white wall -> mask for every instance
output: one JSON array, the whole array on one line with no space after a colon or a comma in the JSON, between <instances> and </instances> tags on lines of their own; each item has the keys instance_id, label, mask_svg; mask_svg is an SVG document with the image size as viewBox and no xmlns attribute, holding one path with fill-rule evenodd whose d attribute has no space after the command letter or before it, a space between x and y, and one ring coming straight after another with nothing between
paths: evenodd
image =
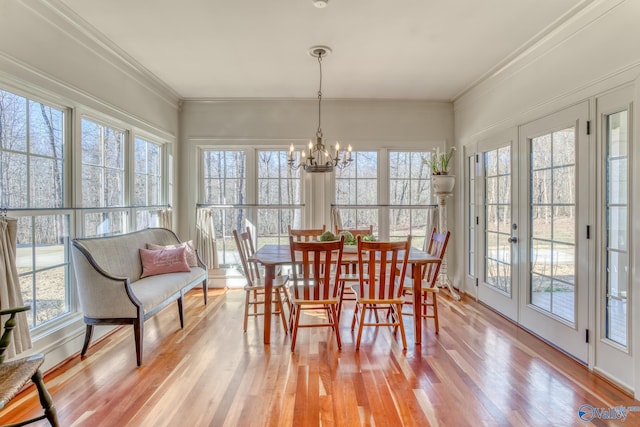
<instances>
[{"instance_id":1,"label":"white wall","mask_svg":"<svg viewBox=\"0 0 640 427\"><path fill-rule=\"evenodd\" d=\"M502 132L515 129L519 125L541 117L629 82L636 84L635 105L639 105L640 47L640 0L604 0L595 2L573 20L541 42L524 55L462 96L454 102L455 125L455 138L460 154L465 145L472 146L477 142ZM635 220L632 231L631 251L636 254L631 260L631 285L634 290L640 289L640 278L638 274L640 246L640 224ZM632 350L635 355L636 369L631 383L635 383L636 397L640 388L640 348L636 333L631 333L637 340ZM640 186L640 163L636 155L629 168L633 171L632 188ZM464 232L455 235L457 245L456 258L464 259ZM640 147L638 135L638 115L636 106L636 125L632 143L637 154ZM640 204L636 198L632 203L630 219L640 212ZM633 293L629 308L640 307L640 294ZM632 328L640 328L640 317L636 311L632 311ZM463 211L457 210L455 220L459 224L464 224ZM459 268L455 274L457 283L462 283L464 272ZM457 200L462 200L462 186L458 186Z\"/></svg>"},{"instance_id":2,"label":"white wall","mask_svg":"<svg viewBox=\"0 0 640 427\"><path fill-rule=\"evenodd\" d=\"M107 116L128 125L142 135L153 135L156 139L169 143L172 152L178 129L178 97L152 77L146 74L119 52L110 49L107 42L96 38L81 25L64 18L49 2L41 1L1 0L0 5L0 87L24 95L74 108L78 111ZM46 352L45 369L55 365L81 349L84 330L81 312L41 337L34 337L35 345L33 351ZM99 327L94 339L106 331L107 327ZM55 1L51 3L62 6Z\"/></svg>"},{"instance_id":3,"label":"white wall","mask_svg":"<svg viewBox=\"0 0 640 427\"><path fill-rule=\"evenodd\" d=\"M167 138L176 137L178 126L178 97L161 83L147 75L123 53L109 46L108 41L98 38L78 22L71 22L47 2L35 1L3 0L0 4L0 79L25 81L42 90L46 90L82 105L105 113ZM73 15L69 10L64 12Z\"/></svg>"},{"instance_id":4,"label":"white wall","mask_svg":"<svg viewBox=\"0 0 640 427\"><path fill-rule=\"evenodd\" d=\"M182 187L178 201L179 231L181 235L194 237L194 210L197 199L197 160L196 151L198 146L217 145L225 148L237 145L282 147L286 149L293 142L304 146L306 141L314 137L318 122L318 105L316 100L193 100L184 102L181 113L180 152L181 176L187 187ZM351 144L357 149L372 149L388 147L430 149L438 145L453 144L453 115L451 103L438 102L365 100L322 100L322 127L325 137L332 141L338 139L342 145Z\"/></svg>"}]
</instances>

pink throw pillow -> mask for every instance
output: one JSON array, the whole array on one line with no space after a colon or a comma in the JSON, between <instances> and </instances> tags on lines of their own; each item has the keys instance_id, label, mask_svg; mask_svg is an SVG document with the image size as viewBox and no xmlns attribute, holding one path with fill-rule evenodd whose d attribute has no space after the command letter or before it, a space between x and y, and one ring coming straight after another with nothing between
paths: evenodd
<instances>
[{"instance_id":1,"label":"pink throw pillow","mask_svg":"<svg viewBox=\"0 0 640 427\"><path fill-rule=\"evenodd\" d=\"M181 248L152 250L140 248L139 250L142 263L142 273L141 278L161 274L177 272L189 272L190 268L186 261L184 247L179 247Z\"/></svg>"},{"instance_id":2,"label":"pink throw pillow","mask_svg":"<svg viewBox=\"0 0 640 427\"><path fill-rule=\"evenodd\" d=\"M198 262L192 240L188 241L177 244L163 246L150 243L147 244L147 249L157 250L160 249L173 249L181 247L185 247L185 254L187 263L191 267L198 267Z\"/></svg>"}]
</instances>

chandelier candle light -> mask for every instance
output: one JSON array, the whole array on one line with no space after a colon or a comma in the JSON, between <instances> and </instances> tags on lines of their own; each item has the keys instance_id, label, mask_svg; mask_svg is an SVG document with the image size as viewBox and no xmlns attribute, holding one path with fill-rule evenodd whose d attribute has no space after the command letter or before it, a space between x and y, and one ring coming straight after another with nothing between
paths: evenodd
<instances>
[{"instance_id":1,"label":"chandelier candle light","mask_svg":"<svg viewBox=\"0 0 640 427\"><path fill-rule=\"evenodd\" d=\"M336 168L343 169L351 164L353 160L352 155L352 147L350 144L341 154L339 141L332 148L334 155L324 146L321 124L322 81L322 59L330 53L331 49L325 46L314 46L309 51L310 55L318 59L320 74L320 81L318 93L318 127L316 133L316 144L309 140L308 150L301 150L301 162L296 164L294 146L291 144L288 157L288 165L290 169L297 169L302 166L305 171L313 173L322 172L331 172Z\"/></svg>"}]
</instances>

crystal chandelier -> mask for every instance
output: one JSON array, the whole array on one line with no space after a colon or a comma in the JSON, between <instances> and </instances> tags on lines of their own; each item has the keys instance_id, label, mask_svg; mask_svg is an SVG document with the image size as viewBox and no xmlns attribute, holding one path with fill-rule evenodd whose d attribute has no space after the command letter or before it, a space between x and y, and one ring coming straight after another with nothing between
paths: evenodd
<instances>
[{"instance_id":1,"label":"crystal chandelier","mask_svg":"<svg viewBox=\"0 0 640 427\"><path fill-rule=\"evenodd\" d=\"M331 147L330 150L326 148L323 142L323 135L321 127L322 78L322 59L331 52L330 48L323 46L317 46L310 49L310 55L318 59L320 74L320 81L318 93L318 127L316 133L316 144L309 140L308 150L301 150L301 160L297 164L293 143L290 147L288 161L289 168L294 170L302 167L307 172L315 173L320 172L332 172L334 168L343 169L352 163L352 148L350 144L347 149L340 152L340 144L336 141L335 147Z\"/></svg>"}]
</instances>

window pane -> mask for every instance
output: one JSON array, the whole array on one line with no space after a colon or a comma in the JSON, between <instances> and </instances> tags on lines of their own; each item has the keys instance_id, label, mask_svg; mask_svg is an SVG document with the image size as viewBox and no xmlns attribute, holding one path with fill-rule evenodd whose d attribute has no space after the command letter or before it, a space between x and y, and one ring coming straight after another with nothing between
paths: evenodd
<instances>
[{"instance_id":1,"label":"window pane","mask_svg":"<svg viewBox=\"0 0 640 427\"><path fill-rule=\"evenodd\" d=\"M625 347L629 347L628 330L630 312L628 310L629 264L628 243L629 238L628 207L629 190L628 149L628 136L629 132L628 111L617 112L606 117L606 148L607 152L606 171L607 175L606 200L606 224L607 240L606 249L607 253L606 264L606 337L611 340Z\"/></svg>"},{"instance_id":2,"label":"window pane","mask_svg":"<svg viewBox=\"0 0 640 427\"><path fill-rule=\"evenodd\" d=\"M96 165L101 166L102 162L101 158L102 154L101 131L101 126L86 119L82 119L81 125L82 151L82 163L86 165Z\"/></svg>"},{"instance_id":3,"label":"window pane","mask_svg":"<svg viewBox=\"0 0 640 427\"><path fill-rule=\"evenodd\" d=\"M93 237L109 235L121 234L125 232L126 216L124 212L118 212L111 212L89 213L84 215L84 223L85 237Z\"/></svg>"},{"instance_id":4,"label":"window pane","mask_svg":"<svg viewBox=\"0 0 640 427\"><path fill-rule=\"evenodd\" d=\"M61 208L63 204L62 195L62 170L63 166L62 161L51 159L34 157L31 160L30 166L31 170L31 176L30 180L31 188L30 194L31 200L30 206L34 208Z\"/></svg>"},{"instance_id":5,"label":"window pane","mask_svg":"<svg viewBox=\"0 0 640 427\"><path fill-rule=\"evenodd\" d=\"M29 137L30 153L57 158L62 158L63 136L63 112L38 102L29 101Z\"/></svg>"},{"instance_id":6,"label":"window pane","mask_svg":"<svg viewBox=\"0 0 640 427\"><path fill-rule=\"evenodd\" d=\"M0 154L1 181L0 194L0 201L3 206L17 208L25 208L29 207L28 201L27 182L28 184L27 173L27 155L2 151Z\"/></svg>"},{"instance_id":7,"label":"window pane","mask_svg":"<svg viewBox=\"0 0 640 427\"><path fill-rule=\"evenodd\" d=\"M27 100L20 96L1 90L0 91L0 149L5 150L27 152L27 116L26 112L27 106Z\"/></svg>"},{"instance_id":8,"label":"window pane","mask_svg":"<svg viewBox=\"0 0 640 427\"><path fill-rule=\"evenodd\" d=\"M125 202L124 163L124 132L93 122L87 119L82 119L82 147L83 151L82 174L82 193L83 207L107 207L124 206Z\"/></svg>"},{"instance_id":9,"label":"window pane","mask_svg":"<svg viewBox=\"0 0 640 427\"><path fill-rule=\"evenodd\" d=\"M530 199L531 216L530 220L531 232L530 248L531 258L530 280L531 280L530 299L533 304L572 323L575 321L575 272L576 259L575 246L576 242L575 229L576 225L575 206L575 128L566 128L531 140Z\"/></svg>"},{"instance_id":10,"label":"window pane","mask_svg":"<svg viewBox=\"0 0 640 427\"><path fill-rule=\"evenodd\" d=\"M134 162L135 166L134 189L133 204L136 206L149 206L160 205L162 202L162 172L160 159L161 149L161 145L139 138L135 138ZM140 229L138 222L138 215L135 215L136 223L135 228Z\"/></svg>"},{"instance_id":11,"label":"window pane","mask_svg":"<svg viewBox=\"0 0 640 427\"><path fill-rule=\"evenodd\" d=\"M31 327L35 327L58 316L69 312L68 276L69 270L68 252L69 248L69 215L47 215L39 216L21 217L18 222L17 243L17 263L24 303L31 306L31 310L27 313Z\"/></svg>"}]
</instances>

